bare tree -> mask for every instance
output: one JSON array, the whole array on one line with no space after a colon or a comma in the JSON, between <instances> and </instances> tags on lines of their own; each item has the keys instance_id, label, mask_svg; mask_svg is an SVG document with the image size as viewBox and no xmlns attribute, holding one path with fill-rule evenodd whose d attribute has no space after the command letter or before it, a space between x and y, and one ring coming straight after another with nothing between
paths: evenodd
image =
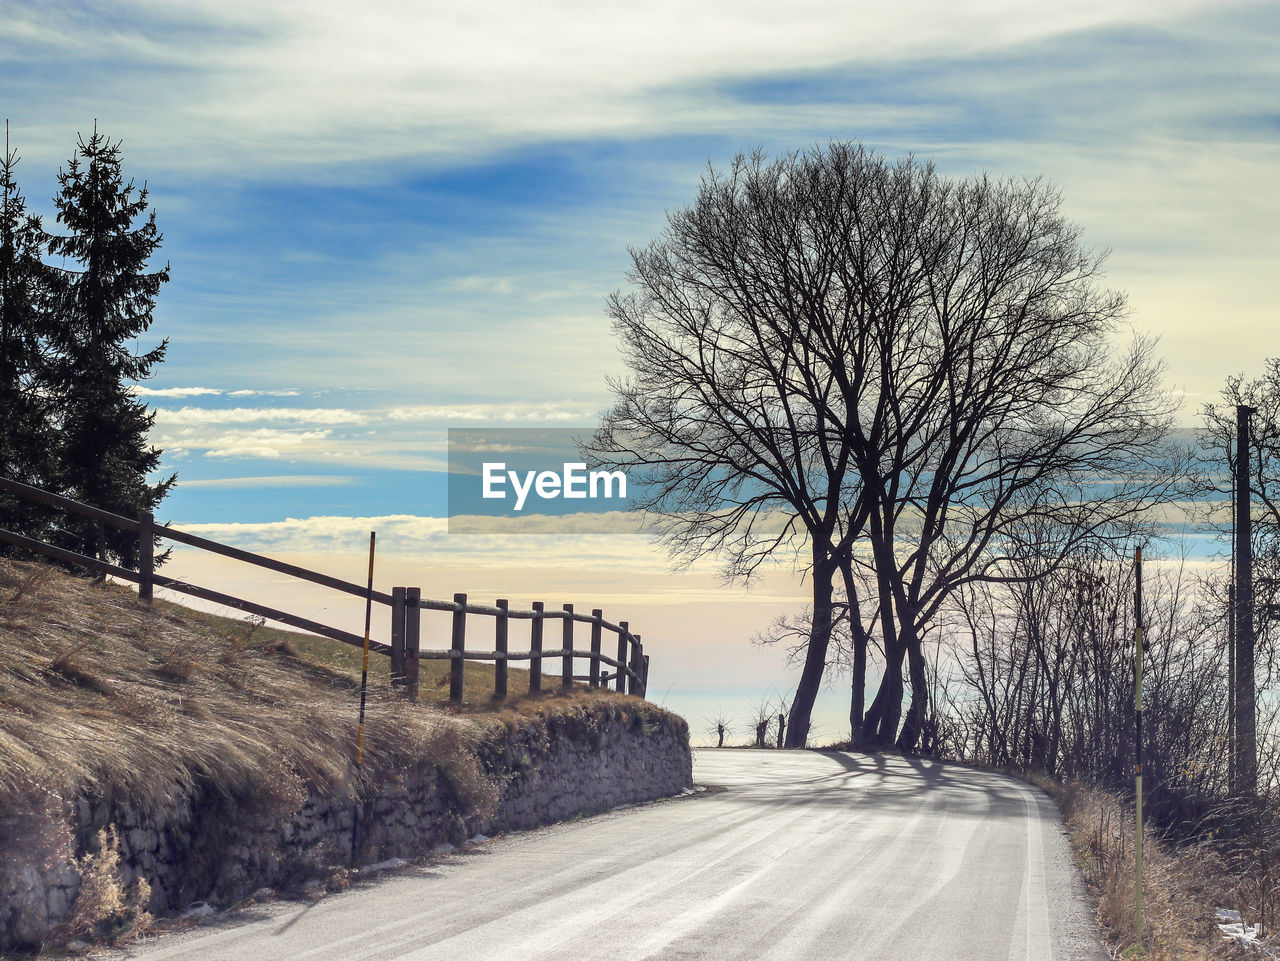
<instances>
[{"instance_id":1,"label":"bare tree","mask_svg":"<svg viewBox=\"0 0 1280 961\"><path fill-rule=\"evenodd\" d=\"M1103 258L1080 248L1079 231L1060 216L1058 194L1038 181L947 180L911 157L892 164L857 144L831 143L769 162L761 153L737 158L725 175L709 169L693 205L670 214L663 237L633 254L632 293L614 293L608 305L631 375L612 384L617 400L586 452L595 462L636 471L647 494L640 499L675 558L685 561L716 552L729 579L748 580L771 558L794 557L813 587L812 619L785 743L803 747L832 639L834 575L864 569L875 585L873 605L888 664L862 729L873 743L893 743L901 718L904 659L910 672L914 699L899 744L914 747L926 721L928 690L922 636L949 594L968 583L1016 578L1003 564L1027 517L1067 518L1085 540L1138 515L1170 476L1160 446L1172 405L1161 392L1149 342L1118 351L1113 341L1124 300L1094 285Z\"/></svg>"},{"instance_id":2,"label":"bare tree","mask_svg":"<svg viewBox=\"0 0 1280 961\"><path fill-rule=\"evenodd\" d=\"M962 616L950 625L954 658L967 684L968 694L949 698L945 723L964 736L952 746L956 755L986 764L1038 770L1063 777L1083 779L1122 791L1131 788L1134 733L1133 553L1102 547L1040 578L1003 585L974 584L966 587L956 605ZM1147 644L1144 656L1144 769L1149 810L1166 826L1185 828L1227 793L1225 617L1214 596L1171 559L1147 565L1144 575L1144 606ZM1275 754L1264 752L1262 783L1274 778ZM1274 721L1265 717L1261 730L1274 732Z\"/></svg>"},{"instance_id":3,"label":"bare tree","mask_svg":"<svg viewBox=\"0 0 1280 961\"><path fill-rule=\"evenodd\" d=\"M717 738L717 748L723 748L725 739L732 731L733 718L726 716L721 710L712 718L708 719L706 733Z\"/></svg>"},{"instance_id":4,"label":"bare tree","mask_svg":"<svg viewBox=\"0 0 1280 961\"><path fill-rule=\"evenodd\" d=\"M1124 299L1096 285L1103 258L1081 247L1079 230L1061 217L1059 194L1039 181L943 180L931 167L906 160L872 181L876 198L844 252L864 318L851 352L870 340L877 370L863 382L841 386L859 398L850 444L858 478L849 507L848 529L865 530L866 549L850 555L875 578L886 663L883 682L863 724L868 742L916 747L925 724L930 693L922 637L952 593L971 583L1013 583L1057 569L1093 540L1126 538L1133 524L1178 482L1182 456L1165 443L1174 402L1161 388L1151 342L1136 338L1126 349L1115 345ZM905 658L913 692L911 707L899 736ZM1044 561L1034 572L1009 562L1030 552Z\"/></svg>"},{"instance_id":5,"label":"bare tree","mask_svg":"<svg viewBox=\"0 0 1280 961\"><path fill-rule=\"evenodd\" d=\"M791 707L787 745L803 746L824 670L832 623L832 583L838 560L858 531L848 507L852 487L847 422L851 400L843 396L830 365L848 362L837 345L848 339L838 330L856 323L853 304L842 302L840 199L851 171L842 165L809 164L798 154L771 164L760 153L736 159L726 175L709 169L693 205L669 214L665 235L645 248L632 251L631 293L614 293L607 304L631 376L611 383L617 401L583 454L595 465L625 468L635 479L633 505L650 514L663 542L679 563L718 553L730 581L749 581L766 561L790 558L808 572L812 593L812 620L801 677Z\"/></svg>"}]
</instances>

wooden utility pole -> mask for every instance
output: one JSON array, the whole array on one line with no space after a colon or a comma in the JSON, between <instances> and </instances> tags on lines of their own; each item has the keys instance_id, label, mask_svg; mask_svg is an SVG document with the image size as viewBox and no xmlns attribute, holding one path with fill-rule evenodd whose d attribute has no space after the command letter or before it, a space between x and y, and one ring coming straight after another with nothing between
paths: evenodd
<instances>
[{"instance_id":1,"label":"wooden utility pole","mask_svg":"<svg viewBox=\"0 0 1280 961\"><path fill-rule=\"evenodd\" d=\"M1257 789L1256 698L1253 608L1254 604L1251 537L1250 436L1250 416L1255 409L1238 404L1235 468L1235 532L1234 555L1236 578L1234 594L1234 674L1233 681L1235 714L1233 747L1235 782L1232 786L1234 795L1255 796Z\"/></svg>"},{"instance_id":2,"label":"wooden utility pole","mask_svg":"<svg viewBox=\"0 0 1280 961\"><path fill-rule=\"evenodd\" d=\"M1144 935L1143 910L1143 669L1143 657L1145 641L1142 601L1142 548L1138 547L1135 553L1135 705L1136 726L1135 747L1135 792L1136 798L1135 821L1135 927L1139 943L1143 943Z\"/></svg>"}]
</instances>

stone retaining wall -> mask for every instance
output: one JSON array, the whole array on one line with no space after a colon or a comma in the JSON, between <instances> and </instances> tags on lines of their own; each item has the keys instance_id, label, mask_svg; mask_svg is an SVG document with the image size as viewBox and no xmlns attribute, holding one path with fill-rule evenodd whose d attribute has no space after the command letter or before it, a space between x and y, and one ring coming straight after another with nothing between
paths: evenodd
<instances>
[{"instance_id":1,"label":"stone retaining wall","mask_svg":"<svg viewBox=\"0 0 1280 961\"><path fill-rule=\"evenodd\" d=\"M180 910L197 900L229 904L261 888L292 890L349 864L354 801L351 796L313 790L292 798L235 798L212 784L165 807L140 808L125 797L107 796L61 799L33 792L30 811L0 812L0 950L40 945L63 934L82 886L83 855L94 850L100 830L114 828L120 850L119 881L127 887L143 877L151 887L150 908L157 912ZM537 717L518 716L488 729L469 755L469 764L440 765L427 758L414 769L366 776L361 795L361 863L419 856L446 842L457 843L470 836L522 829L676 794L691 785L691 758L685 721L650 705L628 699L606 697L548 709Z\"/></svg>"}]
</instances>

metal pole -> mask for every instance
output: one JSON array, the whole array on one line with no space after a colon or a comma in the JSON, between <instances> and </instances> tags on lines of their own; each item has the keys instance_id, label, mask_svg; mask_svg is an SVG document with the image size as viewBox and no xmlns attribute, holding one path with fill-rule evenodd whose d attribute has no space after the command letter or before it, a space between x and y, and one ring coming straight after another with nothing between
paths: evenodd
<instances>
[{"instance_id":1,"label":"metal pole","mask_svg":"<svg viewBox=\"0 0 1280 961\"><path fill-rule=\"evenodd\" d=\"M1238 404L1235 476L1235 540L1236 574L1234 617L1236 640L1235 663L1235 726L1237 755L1235 764L1239 795L1256 796L1257 780L1255 662L1253 612L1254 606L1251 538L1250 439L1250 416L1255 409Z\"/></svg>"},{"instance_id":2,"label":"metal pole","mask_svg":"<svg viewBox=\"0 0 1280 961\"><path fill-rule=\"evenodd\" d=\"M364 634L357 743L356 768L357 776L362 765L364 732L367 695L367 684L373 587L373 576L376 533L371 531L369 550L368 577L366 596L365 629ZM357 857L360 803L358 794L359 786L357 781L356 788L357 794L356 803L353 813L353 824L351 854L351 861L354 866Z\"/></svg>"},{"instance_id":3,"label":"metal pole","mask_svg":"<svg viewBox=\"0 0 1280 961\"><path fill-rule=\"evenodd\" d=\"M1142 550L1139 546L1135 552L1135 713L1136 717L1135 770L1136 802L1135 825L1135 927L1140 944L1144 938L1143 911L1143 704L1143 647L1145 642L1142 609Z\"/></svg>"}]
</instances>

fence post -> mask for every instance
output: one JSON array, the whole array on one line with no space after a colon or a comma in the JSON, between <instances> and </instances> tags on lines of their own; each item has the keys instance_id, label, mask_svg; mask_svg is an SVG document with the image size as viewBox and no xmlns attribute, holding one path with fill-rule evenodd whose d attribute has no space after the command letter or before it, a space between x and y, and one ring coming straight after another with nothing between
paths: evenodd
<instances>
[{"instance_id":1,"label":"fence post","mask_svg":"<svg viewBox=\"0 0 1280 961\"><path fill-rule=\"evenodd\" d=\"M390 670L392 687L401 687L405 684L404 667L406 589L402 587L392 587L391 621Z\"/></svg>"},{"instance_id":2,"label":"fence post","mask_svg":"<svg viewBox=\"0 0 1280 961\"><path fill-rule=\"evenodd\" d=\"M593 689L600 687L600 664L599 657L601 653L602 627L602 621L603 617L601 609L593 609L592 614L593 621L591 627L590 649L591 653L589 676L589 686Z\"/></svg>"},{"instance_id":3,"label":"fence post","mask_svg":"<svg viewBox=\"0 0 1280 961\"><path fill-rule=\"evenodd\" d=\"M407 695L410 700L417 701L419 694L420 632L420 602L421 588L411 587L406 589L405 644L403 666Z\"/></svg>"},{"instance_id":4,"label":"fence post","mask_svg":"<svg viewBox=\"0 0 1280 961\"><path fill-rule=\"evenodd\" d=\"M638 678L639 672L639 658L641 647L639 635L632 635L628 661L630 672L627 676L627 693L631 695L637 695L639 684Z\"/></svg>"},{"instance_id":5,"label":"fence post","mask_svg":"<svg viewBox=\"0 0 1280 961\"><path fill-rule=\"evenodd\" d=\"M139 599L150 605L153 599L154 549L154 518L152 512L146 511L139 518L138 540L139 588Z\"/></svg>"},{"instance_id":6,"label":"fence post","mask_svg":"<svg viewBox=\"0 0 1280 961\"><path fill-rule=\"evenodd\" d=\"M641 687L641 696L647 698L647 685L650 659L648 655L642 654Z\"/></svg>"},{"instance_id":7,"label":"fence post","mask_svg":"<svg viewBox=\"0 0 1280 961\"><path fill-rule=\"evenodd\" d=\"M618 664L615 680L615 692L622 693L626 690L626 673L625 667L629 662L629 621L619 621L620 631L618 635L617 660Z\"/></svg>"},{"instance_id":8,"label":"fence post","mask_svg":"<svg viewBox=\"0 0 1280 961\"><path fill-rule=\"evenodd\" d=\"M573 604L567 603L562 606L565 613L562 632L562 648L566 652L562 658L562 690L571 689L573 682L573 656L572 652L574 639L574 621L572 616L574 609Z\"/></svg>"},{"instance_id":9,"label":"fence post","mask_svg":"<svg viewBox=\"0 0 1280 961\"><path fill-rule=\"evenodd\" d=\"M541 652L543 648L543 618L544 602L537 601L532 604L534 614L531 624L531 640L530 644L532 656L530 660L529 690L531 694L540 692L542 679L542 663Z\"/></svg>"},{"instance_id":10,"label":"fence post","mask_svg":"<svg viewBox=\"0 0 1280 961\"><path fill-rule=\"evenodd\" d=\"M461 704L463 697L464 675L465 661L463 657L465 650L465 639L467 595L463 593L455 593L454 598L455 609L453 614L452 633L452 651L450 679L450 702Z\"/></svg>"},{"instance_id":11,"label":"fence post","mask_svg":"<svg viewBox=\"0 0 1280 961\"><path fill-rule=\"evenodd\" d=\"M507 612L509 604L507 599L497 599L496 604L501 613L495 618L495 650L500 656L495 663L495 682L494 699L506 699L508 683L508 663L505 657L508 651L508 626L509 620Z\"/></svg>"}]
</instances>

